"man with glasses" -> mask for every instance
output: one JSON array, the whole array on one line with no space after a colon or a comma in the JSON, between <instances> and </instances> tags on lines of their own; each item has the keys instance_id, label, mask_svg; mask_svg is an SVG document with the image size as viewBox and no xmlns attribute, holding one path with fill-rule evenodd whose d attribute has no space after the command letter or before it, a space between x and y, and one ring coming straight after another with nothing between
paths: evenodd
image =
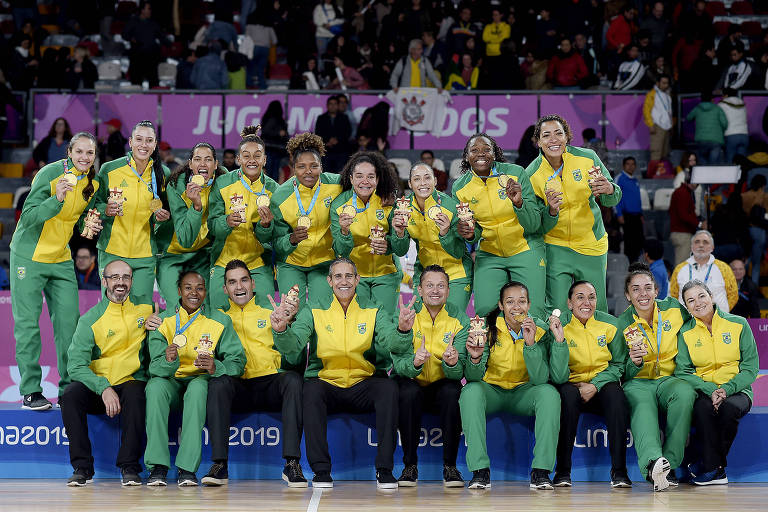
<instances>
[{"instance_id":1,"label":"man with glasses","mask_svg":"<svg viewBox=\"0 0 768 512\"><path fill-rule=\"evenodd\" d=\"M141 485L139 460L142 454L145 416L145 384L147 380L147 331L156 330L161 324L161 318L152 311L152 305L132 303L129 296L132 283L132 271L130 266L120 259L106 265L102 279L106 297L79 319L68 353L67 369L72 381L65 389L61 399L62 418L68 435L70 459L74 472L68 481L67 486L83 486L92 481L94 473L94 464L88 432L87 414L106 414L110 417L120 416L121 442L116 465L121 467L122 486Z\"/></svg>"}]
</instances>

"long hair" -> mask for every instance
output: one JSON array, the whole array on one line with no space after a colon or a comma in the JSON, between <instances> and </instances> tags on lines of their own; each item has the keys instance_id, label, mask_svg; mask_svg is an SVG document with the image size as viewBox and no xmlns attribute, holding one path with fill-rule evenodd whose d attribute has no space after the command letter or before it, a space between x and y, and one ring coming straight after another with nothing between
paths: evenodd
<instances>
[{"instance_id":1,"label":"long hair","mask_svg":"<svg viewBox=\"0 0 768 512\"><path fill-rule=\"evenodd\" d=\"M168 183L173 186L176 186L179 178L183 173L185 181L188 181L192 173L189 163L194 156L195 151L199 148L206 148L210 150L215 161L218 162L215 148L210 144L206 142L199 142L191 149L186 163L182 166L177 167L171 174L168 179ZM217 165L215 169L213 178L215 179L226 172L226 171L222 169L221 165Z\"/></svg>"},{"instance_id":2,"label":"long hair","mask_svg":"<svg viewBox=\"0 0 768 512\"><path fill-rule=\"evenodd\" d=\"M639 262L631 263L628 269L628 273L625 279L624 291L628 294L630 284L632 280L635 276L641 275L645 275L649 277L653 283L655 288L658 288L658 285L648 265Z\"/></svg>"},{"instance_id":3,"label":"long hair","mask_svg":"<svg viewBox=\"0 0 768 512\"><path fill-rule=\"evenodd\" d=\"M70 137L67 153L68 158L73 149L74 145L79 139L84 138L89 139L93 144L95 150L98 150L98 142L94 135L88 132L79 132ZM93 180L95 176L95 165L93 163L88 170L87 177L88 181L86 187L82 190L83 199L87 202L89 201L94 192Z\"/></svg>"},{"instance_id":4,"label":"long hair","mask_svg":"<svg viewBox=\"0 0 768 512\"><path fill-rule=\"evenodd\" d=\"M54 120L51 126L48 133L48 137L55 138L56 134L55 127L59 120L63 121L65 126L65 130L63 136L63 140L71 140L73 136L72 133L71 128L67 120L63 117L59 117Z\"/></svg>"},{"instance_id":5,"label":"long hair","mask_svg":"<svg viewBox=\"0 0 768 512\"><path fill-rule=\"evenodd\" d=\"M143 120L135 125L131 132L131 138L132 138L137 128L142 127L146 127L152 129L155 137L155 146L154 150L150 156L153 162L153 171L158 188L158 195L165 186L165 177L163 169L163 165L159 155L159 146L158 133L156 128L152 122L148 120Z\"/></svg>"},{"instance_id":6,"label":"long hair","mask_svg":"<svg viewBox=\"0 0 768 512\"><path fill-rule=\"evenodd\" d=\"M494 162L505 162L505 160L502 149L498 145L494 138L483 132L473 135L468 139L462 154L462 158L460 166L461 172L465 173L471 170L471 166L468 160L469 149L473 142L475 140L479 138L486 138L490 141L494 156Z\"/></svg>"},{"instance_id":7,"label":"long hair","mask_svg":"<svg viewBox=\"0 0 768 512\"><path fill-rule=\"evenodd\" d=\"M541 128L543 123L548 122L559 122L563 128L564 133L566 137L566 144L570 144L573 138L573 135L570 127L566 120L557 114L549 114L538 119L535 125L533 137L538 144L541 136Z\"/></svg>"},{"instance_id":8,"label":"long hair","mask_svg":"<svg viewBox=\"0 0 768 512\"><path fill-rule=\"evenodd\" d=\"M489 348L492 348L498 340L498 330L496 324L496 319L502 311L497 302L496 306L486 317L486 326L488 329L488 338ZM511 288L519 287L525 290L526 297L530 303L530 293L528 287L523 283L516 281L509 281L500 289L498 302L502 302L505 291Z\"/></svg>"},{"instance_id":9,"label":"long hair","mask_svg":"<svg viewBox=\"0 0 768 512\"><path fill-rule=\"evenodd\" d=\"M342 191L346 191L352 189L351 178L356 166L362 163L368 163L374 166L377 179L376 193L383 202L389 199L394 199L398 191L398 179L393 170L391 165L381 153L376 152L360 151L351 156L344 167L341 173L341 179Z\"/></svg>"}]
</instances>

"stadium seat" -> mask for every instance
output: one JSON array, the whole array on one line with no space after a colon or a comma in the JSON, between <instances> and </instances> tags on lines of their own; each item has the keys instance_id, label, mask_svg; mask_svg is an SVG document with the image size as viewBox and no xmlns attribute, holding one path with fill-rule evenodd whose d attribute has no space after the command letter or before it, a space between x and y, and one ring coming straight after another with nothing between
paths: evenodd
<instances>
[{"instance_id":1,"label":"stadium seat","mask_svg":"<svg viewBox=\"0 0 768 512\"><path fill-rule=\"evenodd\" d=\"M42 29L51 34L58 34L59 30L60 30L58 25L54 24L45 24L41 25Z\"/></svg>"},{"instance_id":2,"label":"stadium seat","mask_svg":"<svg viewBox=\"0 0 768 512\"><path fill-rule=\"evenodd\" d=\"M763 29L761 23L757 21L746 21L741 24L742 32L743 36L750 38L757 38L762 37Z\"/></svg>"},{"instance_id":3,"label":"stadium seat","mask_svg":"<svg viewBox=\"0 0 768 512\"><path fill-rule=\"evenodd\" d=\"M732 3L730 7L730 15L750 15L754 14L753 8L751 2L739 0Z\"/></svg>"},{"instance_id":4,"label":"stadium seat","mask_svg":"<svg viewBox=\"0 0 768 512\"><path fill-rule=\"evenodd\" d=\"M671 197L675 189L669 188L661 188L657 189L654 195L653 206L655 210L668 210L670 205Z\"/></svg>"},{"instance_id":5,"label":"stadium seat","mask_svg":"<svg viewBox=\"0 0 768 512\"><path fill-rule=\"evenodd\" d=\"M161 62L158 66L158 79L162 81L164 80L171 81L175 81L177 69L177 65L167 62Z\"/></svg>"},{"instance_id":6,"label":"stadium seat","mask_svg":"<svg viewBox=\"0 0 768 512\"><path fill-rule=\"evenodd\" d=\"M434 158L433 163L433 168L440 169L438 170L446 171L445 163L444 163L442 159L436 158Z\"/></svg>"},{"instance_id":7,"label":"stadium seat","mask_svg":"<svg viewBox=\"0 0 768 512\"><path fill-rule=\"evenodd\" d=\"M411 163L408 159L404 158L392 158L388 160L397 167L398 174L399 178L403 180L408 180L410 171Z\"/></svg>"},{"instance_id":8,"label":"stadium seat","mask_svg":"<svg viewBox=\"0 0 768 512\"><path fill-rule=\"evenodd\" d=\"M128 19L137 9L137 4L132 1L121 0L117 2L116 11L116 16L119 18L123 18Z\"/></svg>"},{"instance_id":9,"label":"stadium seat","mask_svg":"<svg viewBox=\"0 0 768 512\"><path fill-rule=\"evenodd\" d=\"M705 10L711 17L728 15L724 3L720 1L707 1L705 5Z\"/></svg>"},{"instance_id":10,"label":"stadium seat","mask_svg":"<svg viewBox=\"0 0 768 512\"><path fill-rule=\"evenodd\" d=\"M103 62L98 65L98 74L99 80L119 80L122 76L120 64L118 61L113 60Z\"/></svg>"},{"instance_id":11,"label":"stadium seat","mask_svg":"<svg viewBox=\"0 0 768 512\"><path fill-rule=\"evenodd\" d=\"M647 190L643 187L640 188L641 206L642 210L651 210L651 206L649 194Z\"/></svg>"},{"instance_id":12,"label":"stadium seat","mask_svg":"<svg viewBox=\"0 0 768 512\"><path fill-rule=\"evenodd\" d=\"M728 34L728 30L731 24L731 21L718 21L713 23L713 28L716 36L725 36Z\"/></svg>"},{"instance_id":13,"label":"stadium seat","mask_svg":"<svg viewBox=\"0 0 768 512\"><path fill-rule=\"evenodd\" d=\"M461 168L461 164L462 160L460 159L455 159L451 161L449 172L449 178L455 180L460 177L462 172Z\"/></svg>"},{"instance_id":14,"label":"stadium seat","mask_svg":"<svg viewBox=\"0 0 768 512\"><path fill-rule=\"evenodd\" d=\"M629 265L629 261L626 255L621 253L607 253L607 269L609 272L613 271L617 271L622 273L626 272Z\"/></svg>"},{"instance_id":15,"label":"stadium seat","mask_svg":"<svg viewBox=\"0 0 768 512\"><path fill-rule=\"evenodd\" d=\"M14 207L13 200L14 194L9 192L0 193L0 209L9 209Z\"/></svg>"},{"instance_id":16,"label":"stadium seat","mask_svg":"<svg viewBox=\"0 0 768 512\"><path fill-rule=\"evenodd\" d=\"M0 177L9 178L23 178L23 164L17 163L0 163Z\"/></svg>"},{"instance_id":17,"label":"stadium seat","mask_svg":"<svg viewBox=\"0 0 768 512\"><path fill-rule=\"evenodd\" d=\"M626 310L629 305L629 303L623 294L614 298L615 302L614 303L613 309L608 311L615 316L619 316L621 314Z\"/></svg>"},{"instance_id":18,"label":"stadium seat","mask_svg":"<svg viewBox=\"0 0 768 512\"><path fill-rule=\"evenodd\" d=\"M626 275L626 269L623 271L616 271L608 270L606 278L606 295L610 297L620 297L624 295L624 282Z\"/></svg>"}]
</instances>

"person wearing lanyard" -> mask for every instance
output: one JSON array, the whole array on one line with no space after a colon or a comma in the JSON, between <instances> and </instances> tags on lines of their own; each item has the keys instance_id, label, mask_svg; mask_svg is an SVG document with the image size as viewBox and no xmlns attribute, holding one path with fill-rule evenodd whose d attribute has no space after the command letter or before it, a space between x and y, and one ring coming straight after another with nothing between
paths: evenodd
<instances>
[{"instance_id":1,"label":"person wearing lanyard","mask_svg":"<svg viewBox=\"0 0 768 512\"><path fill-rule=\"evenodd\" d=\"M535 417L533 455L530 488L548 490L554 489L548 474L554 469L560 418L560 397L556 389L548 383L550 375L547 326L529 315L530 305L529 290L523 283L511 281L501 287L497 307L486 316L487 334L478 332L482 325L472 325L477 321L472 319L466 344L456 346L467 383L463 389L459 400L462 424L467 445L466 462L473 475L469 489L490 489L490 464L486 443L486 415L506 411L515 414Z\"/></svg>"},{"instance_id":2,"label":"person wearing lanyard","mask_svg":"<svg viewBox=\"0 0 768 512\"><path fill-rule=\"evenodd\" d=\"M375 300L391 317L396 310L402 273L399 267L399 259L393 254L390 241L394 211L393 206L398 185L397 178L385 157L379 152L358 152L351 156L341 173L342 191L331 204L330 220L334 251L337 255L350 258L355 264L360 275L357 293L362 300L368 302Z\"/></svg>"},{"instance_id":3,"label":"person wearing lanyard","mask_svg":"<svg viewBox=\"0 0 768 512\"><path fill-rule=\"evenodd\" d=\"M700 458L688 467L693 477L692 482L697 485L728 484L726 475L727 455L735 438L740 420L751 408L753 397L752 384L757 378L759 371L759 361L756 343L750 327L744 318L724 312L713 302L713 295L705 283L698 280L687 282L683 289L684 304L692 316L679 333L675 375L689 383L698 392L693 408L693 423L696 429Z\"/></svg>"},{"instance_id":4,"label":"person wearing lanyard","mask_svg":"<svg viewBox=\"0 0 768 512\"><path fill-rule=\"evenodd\" d=\"M472 290L472 260L466 248L465 240L458 234L457 227L459 221L455 199L437 190L434 171L428 164L417 163L410 170L409 184L413 194L406 200L407 214L400 214L400 205L403 200L399 198L392 225L395 235L390 238L393 252L400 257L408 252L411 240L415 241L417 249L417 257L414 269L413 288L417 291L423 269L432 265L440 265L449 274L450 288L447 300L459 311L466 312Z\"/></svg>"},{"instance_id":5,"label":"person wearing lanyard","mask_svg":"<svg viewBox=\"0 0 768 512\"><path fill-rule=\"evenodd\" d=\"M621 198L621 189L613 181L607 168L593 150L571 146L572 134L568 123L558 115L549 115L539 119L535 125L534 138L542 153L526 168L541 218L543 237L546 247L546 298L548 306L563 310L567 308L567 292L574 281L585 280L593 283L597 292L597 310L607 312L606 289L606 279L608 240L599 206L609 207L616 206Z\"/></svg>"},{"instance_id":6,"label":"person wearing lanyard","mask_svg":"<svg viewBox=\"0 0 768 512\"><path fill-rule=\"evenodd\" d=\"M178 470L178 486L197 486L198 482L195 474L201 461L201 435L205 419L209 377L227 375L238 378L243 372L247 356L228 316L205 305L206 287L201 275L193 271L181 273L178 288L180 300L175 308L169 307L161 316L163 324L149 336L149 381L146 386L146 421L147 443L143 461L150 471L147 486L165 486L170 462L168 426L170 409L183 409L179 448L175 463Z\"/></svg>"},{"instance_id":7,"label":"person wearing lanyard","mask_svg":"<svg viewBox=\"0 0 768 512\"><path fill-rule=\"evenodd\" d=\"M213 238L210 255L210 282L223 283L224 270L228 262L234 259L242 259L248 265L255 284L255 288L266 295L274 292L274 276L270 243L273 233L273 218L269 200L279 186L263 171L266 161L265 144L258 135L260 127L246 126L241 133L241 138L236 157L239 169L225 174L214 181L209 202L208 229ZM212 308L219 309L228 306L228 297L222 286L212 286L207 300Z\"/></svg>"},{"instance_id":8,"label":"person wearing lanyard","mask_svg":"<svg viewBox=\"0 0 768 512\"><path fill-rule=\"evenodd\" d=\"M474 269L474 306L478 315L485 316L494 308L498 300L498 291L503 284L511 280L522 282L534 290L544 290L546 271L545 249L540 235L541 217L535 207L535 199L524 170L518 165L505 163L503 153L494 139L486 134L482 133L473 136L468 140L463 153L461 167L464 174L453 184L452 195L462 208L457 228L459 235L471 244L478 244ZM544 293L537 293L531 299L531 311L537 317L544 317Z\"/></svg>"},{"instance_id":9,"label":"person wearing lanyard","mask_svg":"<svg viewBox=\"0 0 768 512\"><path fill-rule=\"evenodd\" d=\"M192 148L186 165L178 167L168 178L167 196L173 224L166 223L158 234L161 244L166 246L157 266L157 282L161 295L169 306L178 303L177 285L179 275L183 269L192 269L204 276L207 289L210 264L210 242L207 223L211 187L217 177L226 173L219 165L214 147L206 142L199 142Z\"/></svg>"},{"instance_id":10,"label":"person wearing lanyard","mask_svg":"<svg viewBox=\"0 0 768 512\"><path fill-rule=\"evenodd\" d=\"M161 162L157 148L157 132L151 121L141 121L134 126L129 141L130 150L127 156L103 164L98 174L99 186L96 196L96 207L105 217L103 221L104 228L97 243L100 274L109 262L120 259L129 264L133 271L132 297L136 303L151 303L156 271L156 257L159 252L156 239L157 224L170 220L170 213L164 205L166 179L170 172Z\"/></svg>"},{"instance_id":11,"label":"person wearing lanyard","mask_svg":"<svg viewBox=\"0 0 768 512\"><path fill-rule=\"evenodd\" d=\"M674 297L661 300L655 299L658 289L652 274L646 265L636 262L630 266L625 282L625 295L631 306L618 317L616 337L612 342L620 351L624 366L623 387L630 409L630 420L640 471L643 477L653 484L654 491L660 491L679 484L673 471L682 461L689 432L695 392L689 384L673 375L678 348L677 335L683 325L689 318L689 314ZM664 442L661 443L658 419L660 409L664 411L667 419Z\"/></svg>"},{"instance_id":12,"label":"person wearing lanyard","mask_svg":"<svg viewBox=\"0 0 768 512\"><path fill-rule=\"evenodd\" d=\"M624 362L617 344L613 342L616 332L616 317L596 310L597 294L593 285L585 281L577 281L570 288L568 298L569 312L565 312L559 317L554 313L550 318L550 329L555 341L551 344L550 361L551 380L559 389L561 400L561 425L557 453L557 464L553 481L554 487L570 487L572 483L570 474L573 449L580 415L585 411L603 415L606 421L611 462L610 481L612 487L631 487L632 483L627 474L626 461L627 409L625 396L620 383Z\"/></svg>"},{"instance_id":13,"label":"person wearing lanyard","mask_svg":"<svg viewBox=\"0 0 768 512\"><path fill-rule=\"evenodd\" d=\"M308 295L315 300L330 299L331 291L327 281L328 268L335 256L332 248L333 240L330 228L330 211L332 202L341 191L340 178L338 174L323 172L322 159L325 149L322 139L313 133L303 133L293 136L286 145L293 167L294 177L283 183L274 194L271 205L275 225L272 243L275 251L277 285L281 294L286 294L294 285L298 285L301 304L305 304Z\"/></svg>"},{"instance_id":14,"label":"person wearing lanyard","mask_svg":"<svg viewBox=\"0 0 768 512\"><path fill-rule=\"evenodd\" d=\"M74 333L79 315L77 282L69 244L74 226L85 212L94 207L94 194L100 184L95 178L94 161L96 157L97 141L91 133L81 132L70 138L66 159L50 163L41 169L34 180L10 244L10 283L16 358L20 375L19 390L23 397L22 409L49 410L53 404L43 396L41 384L42 373L39 361L41 351L40 322L44 294L52 323L60 381L58 395L62 393L68 383L67 370L67 350ZM97 219L92 222L92 229L95 234L101 230L101 221Z\"/></svg>"}]
</instances>

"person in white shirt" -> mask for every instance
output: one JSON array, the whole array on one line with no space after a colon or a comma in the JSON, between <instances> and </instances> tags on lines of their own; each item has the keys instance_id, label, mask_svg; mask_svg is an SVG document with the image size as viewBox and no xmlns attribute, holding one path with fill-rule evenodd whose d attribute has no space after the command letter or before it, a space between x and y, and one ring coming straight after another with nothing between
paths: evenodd
<instances>
[{"instance_id":1,"label":"person in white shirt","mask_svg":"<svg viewBox=\"0 0 768 512\"><path fill-rule=\"evenodd\" d=\"M316 28L315 34L317 47L318 66L321 71L324 69L322 57L326 50L328 44L332 38L340 33L344 23L343 13L339 7L334 4L333 0L323 0L314 8L313 15L313 22Z\"/></svg>"},{"instance_id":2,"label":"person in white shirt","mask_svg":"<svg viewBox=\"0 0 768 512\"><path fill-rule=\"evenodd\" d=\"M634 43L629 45L628 49L626 53L627 59L619 66L617 76L613 86L613 90L628 90L635 89L645 75L646 70L646 66L641 63L639 59L639 47Z\"/></svg>"},{"instance_id":3,"label":"person in white shirt","mask_svg":"<svg viewBox=\"0 0 768 512\"><path fill-rule=\"evenodd\" d=\"M672 100L669 93L670 85L670 76L662 74L654 87L646 96L643 108L644 123L649 127L650 135L650 161L657 161L668 157L670 150L670 134L673 123L672 116Z\"/></svg>"},{"instance_id":4,"label":"person in white shirt","mask_svg":"<svg viewBox=\"0 0 768 512\"><path fill-rule=\"evenodd\" d=\"M731 164L735 155L742 155L746 156L749 140L747 118L747 109L743 100L739 97L739 93L734 89L730 88L723 89L723 99L718 105L724 112L728 121L728 125L724 133L725 139L725 147L726 163Z\"/></svg>"}]
</instances>

